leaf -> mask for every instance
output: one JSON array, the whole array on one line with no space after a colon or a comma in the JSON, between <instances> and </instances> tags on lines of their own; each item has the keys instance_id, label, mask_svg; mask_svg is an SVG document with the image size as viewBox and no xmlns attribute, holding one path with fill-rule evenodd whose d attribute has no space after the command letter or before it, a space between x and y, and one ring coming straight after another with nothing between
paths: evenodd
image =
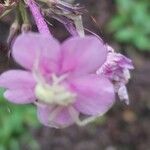
<instances>
[{"instance_id":1,"label":"leaf","mask_svg":"<svg viewBox=\"0 0 150 150\"><path fill-rule=\"evenodd\" d=\"M128 27L126 28L124 28L118 31L115 35L115 37L118 41L123 42L130 42L135 38L133 37L137 36L137 32L132 28Z\"/></svg>"},{"instance_id":2,"label":"leaf","mask_svg":"<svg viewBox=\"0 0 150 150\"><path fill-rule=\"evenodd\" d=\"M3 95L5 91L3 88L0 88L0 102L4 100L5 99Z\"/></svg>"},{"instance_id":3,"label":"leaf","mask_svg":"<svg viewBox=\"0 0 150 150\"><path fill-rule=\"evenodd\" d=\"M142 50L150 50L150 41L147 37L143 36L141 36L134 39L134 40L136 47Z\"/></svg>"},{"instance_id":4,"label":"leaf","mask_svg":"<svg viewBox=\"0 0 150 150\"><path fill-rule=\"evenodd\" d=\"M109 32L114 34L113 35L113 36L118 42L132 45L132 46L144 51L150 51L149 40L150 42L150 22L149 18L150 12L150 5L149 0L141 0L143 1L137 0L115 0L117 5L117 11L110 21L110 22L107 27Z\"/></svg>"},{"instance_id":5,"label":"leaf","mask_svg":"<svg viewBox=\"0 0 150 150\"><path fill-rule=\"evenodd\" d=\"M108 30L111 32L113 32L120 29L120 28L124 27L124 26L126 23L128 19L128 18L125 17L127 16L123 16L121 17L117 16L113 18L108 25Z\"/></svg>"}]
</instances>

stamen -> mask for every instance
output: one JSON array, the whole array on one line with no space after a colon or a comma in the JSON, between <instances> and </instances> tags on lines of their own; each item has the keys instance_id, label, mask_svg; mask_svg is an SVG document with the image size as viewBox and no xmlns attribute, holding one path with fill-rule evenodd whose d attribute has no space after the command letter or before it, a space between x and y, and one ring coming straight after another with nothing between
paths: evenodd
<instances>
[{"instance_id":1,"label":"stamen","mask_svg":"<svg viewBox=\"0 0 150 150\"><path fill-rule=\"evenodd\" d=\"M65 75L58 77L54 74L52 76L52 82L53 83L49 84L45 82L42 83L42 81L38 81L38 82L35 88L35 94L39 102L48 104L52 104L62 106L67 106L71 104L75 101L76 94L68 90L67 88L60 84L60 82L61 82L68 76L66 75Z\"/></svg>"},{"instance_id":2,"label":"stamen","mask_svg":"<svg viewBox=\"0 0 150 150\"><path fill-rule=\"evenodd\" d=\"M55 85L59 83L65 79L68 75L66 74L62 75L59 77L58 77L54 74L53 73L51 77L52 77L53 84L55 84Z\"/></svg>"}]
</instances>

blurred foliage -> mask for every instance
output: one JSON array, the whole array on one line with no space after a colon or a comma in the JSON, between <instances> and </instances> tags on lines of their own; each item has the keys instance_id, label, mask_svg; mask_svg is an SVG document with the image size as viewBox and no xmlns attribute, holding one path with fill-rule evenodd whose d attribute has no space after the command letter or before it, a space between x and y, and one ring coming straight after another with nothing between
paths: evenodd
<instances>
[{"instance_id":1,"label":"blurred foliage","mask_svg":"<svg viewBox=\"0 0 150 150\"><path fill-rule=\"evenodd\" d=\"M33 139L31 134L29 130L29 127L38 127L39 125L36 118L36 111L34 107L30 105L18 105L12 104L6 101L3 96L4 90L2 89L0 89L0 150L18 150L22 149L21 146L21 145L25 145L26 146L31 150L38 150L39 148L39 146L37 142Z\"/></svg>"},{"instance_id":2,"label":"blurred foliage","mask_svg":"<svg viewBox=\"0 0 150 150\"><path fill-rule=\"evenodd\" d=\"M150 50L150 1L148 0L115 0L117 9L117 13L114 16L110 22L108 26L108 30L112 33L117 41L121 43L130 44L139 49L140 50Z\"/></svg>"}]
</instances>

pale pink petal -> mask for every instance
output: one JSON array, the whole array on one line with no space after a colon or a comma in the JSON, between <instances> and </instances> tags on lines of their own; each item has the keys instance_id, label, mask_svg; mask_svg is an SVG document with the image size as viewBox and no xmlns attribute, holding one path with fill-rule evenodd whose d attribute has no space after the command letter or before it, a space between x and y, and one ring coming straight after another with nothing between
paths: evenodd
<instances>
[{"instance_id":1,"label":"pale pink petal","mask_svg":"<svg viewBox=\"0 0 150 150\"><path fill-rule=\"evenodd\" d=\"M11 70L7 71L1 74L0 77L0 87L12 89L19 89L34 88L35 84L35 81L32 74L31 73L31 72L20 70Z\"/></svg>"},{"instance_id":2,"label":"pale pink petal","mask_svg":"<svg viewBox=\"0 0 150 150\"><path fill-rule=\"evenodd\" d=\"M97 38L93 36L86 36L82 38L80 37L73 37L67 40L63 43L61 48L62 50L62 72L72 72L75 74L84 74L94 72L103 64L106 59L107 54L107 50L104 44Z\"/></svg>"},{"instance_id":3,"label":"pale pink petal","mask_svg":"<svg viewBox=\"0 0 150 150\"><path fill-rule=\"evenodd\" d=\"M32 70L33 68L33 66L37 60L38 58L39 62L39 68L45 71L46 72L50 72L52 69L53 71L58 69L58 65L57 67L58 61L57 63L60 53L60 45L57 40L53 39L55 38L50 38L50 37L35 33L27 33L19 36L16 40L13 46L13 50L12 52L15 59L18 64L19 62L19 64L27 69Z\"/></svg>"},{"instance_id":4,"label":"pale pink petal","mask_svg":"<svg viewBox=\"0 0 150 150\"><path fill-rule=\"evenodd\" d=\"M74 105L74 106L78 111L88 115L101 115L105 113L113 104L115 99L114 98L114 90L113 86L109 80L102 76L101 77L96 75L89 75L80 77L75 79L72 79L70 82L72 90L76 92L77 94L77 99Z\"/></svg>"},{"instance_id":5,"label":"pale pink petal","mask_svg":"<svg viewBox=\"0 0 150 150\"><path fill-rule=\"evenodd\" d=\"M34 102L36 99L35 95L34 94L34 89L18 89L14 90L6 90L5 94L4 92L4 97L9 101L13 103L20 104L25 104Z\"/></svg>"},{"instance_id":6,"label":"pale pink petal","mask_svg":"<svg viewBox=\"0 0 150 150\"><path fill-rule=\"evenodd\" d=\"M74 123L73 118L72 120L70 113L69 115L69 111L68 109L70 108L64 107L66 108L62 108L58 106L59 107L47 106L40 106L42 107L38 107L38 117L41 123L47 126L58 128L63 128L73 124ZM77 114L78 116L78 112L76 112ZM50 119L53 118L52 120ZM53 117L54 116L56 117Z\"/></svg>"}]
</instances>

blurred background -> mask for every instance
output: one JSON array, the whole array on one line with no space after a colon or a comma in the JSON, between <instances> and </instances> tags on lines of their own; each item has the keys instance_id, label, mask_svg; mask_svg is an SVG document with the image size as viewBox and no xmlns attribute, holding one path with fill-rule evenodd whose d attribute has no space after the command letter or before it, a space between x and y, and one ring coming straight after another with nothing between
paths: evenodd
<instances>
[{"instance_id":1,"label":"blurred background","mask_svg":"<svg viewBox=\"0 0 150 150\"><path fill-rule=\"evenodd\" d=\"M0 150L150 150L150 58L150 0L78 0L76 1L70 0L65 1L81 3L87 10L84 16L84 26L99 35L117 51L122 53L132 59L135 67L131 74L133 76L128 85L128 89L130 98L130 105L128 106L116 99L116 103L112 109L98 120L95 122L84 127L72 126L68 128L59 130L45 127L40 125L37 120L35 107L31 105L14 105L6 101L2 96L3 90L0 90ZM16 68L16 66L9 56L8 46L6 44L6 40L11 22L11 17L8 17L0 21L0 73L10 68ZM50 20L53 25L52 29L57 38L62 40L68 36L68 34L58 21Z\"/></svg>"}]
</instances>

